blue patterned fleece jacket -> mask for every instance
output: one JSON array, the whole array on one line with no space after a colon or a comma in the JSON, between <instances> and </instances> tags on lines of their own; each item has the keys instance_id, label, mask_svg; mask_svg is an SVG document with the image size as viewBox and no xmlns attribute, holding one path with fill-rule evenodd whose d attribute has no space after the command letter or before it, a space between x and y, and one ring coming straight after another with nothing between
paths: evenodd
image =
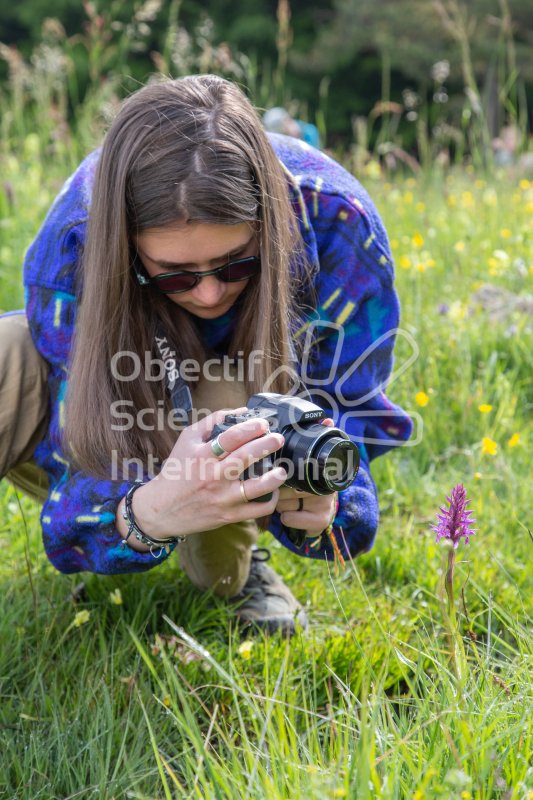
<instances>
[{"instance_id":1,"label":"blue patterned fleece jacket","mask_svg":"<svg viewBox=\"0 0 533 800\"><path fill-rule=\"evenodd\" d=\"M339 509L333 525L344 557L366 551L372 546L378 523L378 505L375 485L369 471L369 460L409 438L412 420L397 406L390 402L383 391L392 367L393 332L399 321L399 303L393 287L393 265L384 228L372 201L360 184L333 159L295 139L271 134L271 142L285 170L291 200L296 211L309 260L313 269L317 304L295 336L305 336L311 326L318 341L314 358L302 366L302 376L314 400L325 408L360 447L361 465L355 482L339 496ZM88 570L99 573L123 573L147 570L164 561L123 546L114 524L117 505L130 486L127 482L103 480L73 469L64 456L61 441L69 358L77 310L75 275L83 245L98 151L88 156L62 188L27 253L24 268L26 311L35 346L49 365L50 421L48 433L35 452L35 460L48 474L50 489L41 517L44 545L49 559L59 571L67 573ZM225 339L232 322L230 314L203 327L207 343L214 349ZM296 552L278 515L274 512L270 531L285 547ZM320 548L302 552L310 557L333 559L330 541L324 537Z\"/></svg>"}]
</instances>

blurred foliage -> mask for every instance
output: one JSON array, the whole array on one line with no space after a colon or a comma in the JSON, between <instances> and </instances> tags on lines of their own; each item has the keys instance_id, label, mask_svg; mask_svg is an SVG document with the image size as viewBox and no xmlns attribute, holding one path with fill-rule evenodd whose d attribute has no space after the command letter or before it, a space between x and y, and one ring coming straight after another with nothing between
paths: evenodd
<instances>
[{"instance_id":1,"label":"blurred foliage","mask_svg":"<svg viewBox=\"0 0 533 800\"><path fill-rule=\"evenodd\" d=\"M533 60L530 53L533 40L533 8L529 0L476 0L475 4L446 0L439 2L424 0L382 0L378 5L372 0L333 0L334 7L328 24L321 28L310 51L304 54L294 52L294 63L317 74L326 74L345 79L335 81L349 88L353 76L354 95L359 101L359 111L364 112L362 88L369 71L364 64L370 58L370 70L379 82L379 66L390 74L382 75L382 85L386 90L386 100L392 99L401 102L403 93L409 85L421 98L431 97L436 86L432 67L439 62L448 61L450 94L460 93L468 83L465 73L465 56L461 40L461 24L467 39L474 78L497 106L499 101L494 96L510 90L521 79L529 86L530 99L533 86ZM353 99L348 105L341 100L338 110L340 127L343 116L345 125L354 109ZM504 121L492 108L491 133L496 134ZM345 92L339 96L343 99L349 93ZM358 78L362 64L364 72Z\"/></svg>"},{"instance_id":2,"label":"blurred foliage","mask_svg":"<svg viewBox=\"0 0 533 800\"><path fill-rule=\"evenodd\" d=\"M519 126L524 147L533 97L533 9L529 0L391 0L327 0L317 5L299 0L210 0L201 4L192 0L113 0L22 0L17 5L0 0L0 81L8 79L8 64L16 57L32 62L51 29L50 17L56 20L56 44L62 47L67 61L70 110L104 82L118 83L123 94L157 70L172 75L214 70L247 86L257 106L284 104L297 117L317 123L331 148L345 147L360 135L360 116L370 122L366 132L373 145L388 143L394 134L401 147L423 160L425 143L434 133L444 139L443 146L460 152L481 144L485 149L506 123ZM474 138L465 137L464 130L473 115L478 129Z\"/></svg>"}]
</instances>

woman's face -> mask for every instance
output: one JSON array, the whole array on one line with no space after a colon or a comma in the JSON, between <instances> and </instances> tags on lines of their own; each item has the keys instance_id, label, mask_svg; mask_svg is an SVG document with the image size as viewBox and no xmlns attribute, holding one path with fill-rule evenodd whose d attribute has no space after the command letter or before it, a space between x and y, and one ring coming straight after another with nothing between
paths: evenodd
<instances>
[{"instance_id":1,"label":"woman's face","mask_svg":"<svg viewBox=\"0 0 533 800\"><path fill-rule=\"evenodd\" d=\"M228 225L201 223L187 223L187 224L148 229L139 234L136 241L138 253L149 276L153 277L166 272L184 271L203 272L221 266L231 260L257 255L259 249L256 232L250 223ZM172 302L200 318L211 319L221 316L231 307L247 285L249 278L233 283L224 283L215 276L211 275L202 279L193 289L180 293L167 295Z\"/></svg>"}]
</instances>

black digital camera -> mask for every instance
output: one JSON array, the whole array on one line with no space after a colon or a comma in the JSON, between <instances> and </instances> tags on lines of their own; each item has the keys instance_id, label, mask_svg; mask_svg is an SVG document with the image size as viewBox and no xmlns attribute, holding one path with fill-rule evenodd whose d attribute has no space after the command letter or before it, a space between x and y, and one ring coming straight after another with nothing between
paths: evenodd
<instances>
[{"instance_id":1,"label":"black digital camera","mask_svg":"<svg viewBox=\"0 0 533 800\"><path fill-rule=\"evenodd\" d=\"M360 460L358 448L351 441L346 433L335 427L327 427L319 422L328 416L320 407L305 399L274 393L265 392L254 394L247 403L248 412L241 414L227 414L223 423L216 424L210 433L209 441L237 423L256 418L266 419L271 430L282 434L285 440L284 445L273 454L268 455L245 470L241 478L257 477L277 466L283 466L288 476L284 485L318 495L326 495L347 488L357 476ZM272 493L254 499L260 503L271 499Z\"/></svg>"}]
</instances>

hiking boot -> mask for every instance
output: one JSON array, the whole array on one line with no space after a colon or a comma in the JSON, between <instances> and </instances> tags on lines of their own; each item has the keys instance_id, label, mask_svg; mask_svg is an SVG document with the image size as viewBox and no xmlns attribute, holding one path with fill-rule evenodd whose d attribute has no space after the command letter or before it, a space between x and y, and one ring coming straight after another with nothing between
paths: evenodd
<instances>
[{"instance_id":1,"label":"hiking boot","mask_svg":"<svg viewBox=\"0 0 533 800\"><path fill-rule=\"evenodd\" d=\"M265 562L270 559L270 551L266 548L252 548L252 556L250 573L246 583L241 592L230 600L239 602L235 612L241 626L248 627L254 625L271 634L279 630L286 636L292 636L299 625L303 629L307 628L307 617L301 605L273 569L267 566Z\"/></svg>"}]
</instances>

